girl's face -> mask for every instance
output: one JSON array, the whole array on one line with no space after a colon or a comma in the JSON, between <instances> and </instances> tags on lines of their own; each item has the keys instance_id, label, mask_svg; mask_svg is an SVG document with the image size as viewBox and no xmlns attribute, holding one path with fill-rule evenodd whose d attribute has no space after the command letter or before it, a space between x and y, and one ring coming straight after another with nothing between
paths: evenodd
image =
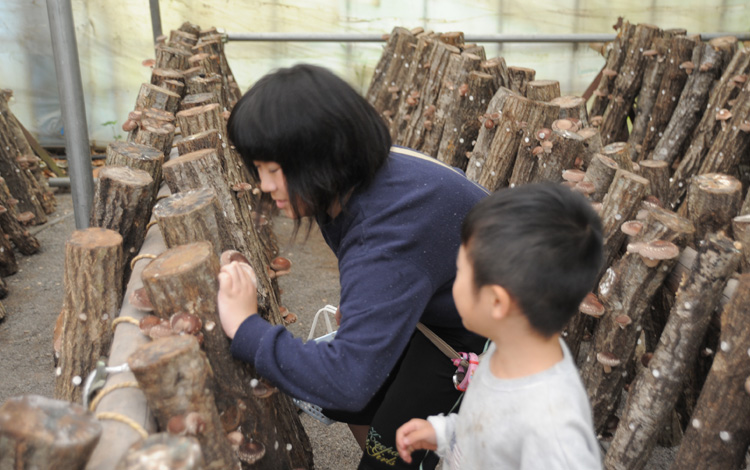
<instances>
[{"instance_id":1,"label":"girl's face","mask_svg":"<svg viewBox=\"0 0 750 470\"><path fill-rule=\"evenodd\" d=\"M289 202L286 179L281 167L278 163L274 162L254 161L261 183L260 187L261 191L270 194L279 209L283 211L288 217L293 219L298 217L294 213Z\"/></svg>"}]
</instances>

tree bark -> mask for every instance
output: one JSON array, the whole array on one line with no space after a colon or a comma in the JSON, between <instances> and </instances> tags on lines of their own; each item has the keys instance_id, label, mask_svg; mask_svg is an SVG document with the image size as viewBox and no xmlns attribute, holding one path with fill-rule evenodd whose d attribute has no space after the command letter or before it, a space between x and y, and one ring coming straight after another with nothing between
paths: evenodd
<instances>
[{"instance_id":1,"label":"tree bark","mask_svg":"<svg viewBox=\"0 0 750 470\"><path fill-rule=\"evenodd\" d=\"M390 34L374 73L365 97L382 116L387 119L395 114L402 91L401 87L406 86L406 79L410 71L410 67L414 65L413 57L417 44L417 37L413 32L401 27L395 27ZM394 92L395 87L399 87L399 91Z\"/></svg>"},{"instance_id":2,"label":"tree bark","mask_svg":"<svg viewBox=\"0 0 750 470\"><path fill-rule=\"evenodd\" d=\"M625 60L633 37L635 32L636 26L626 21L620 28L611 48L608 53L599 84L594 92L594 100L589 113L590 117L603 116L607 108L614 85L616 73L619 72Z\"/></svg>"},{"instance_id":3,"label":"tree bark","mask_svg":"<svg viewBox=\"0 0 750 470\"><path fill-rule=\"evenodd\" d=\"M653 118L652 114L655 102L658 97L663 75L667 65L666 57L669 44L669 38L664 37L655 39L652 49L644 53L649 58L643 76L642 83L635 106L635 115L628 141L637 155L642 151L642 144L647 131L647 125Z\"/></svg>"},{"instance_id":4,"label":"tree bark","mask_svg":"<svg viewBox=\"0 0 750 470\"><path fill-rule=\"evenodd\" d=\"M682 282L667 323L647 368L642 369L631 386L625 410L605 458L605 467L609 469L641 469L646 465L663 425L670 415L681 391L685 375L694 364L713 311L717 306L723 290L729 278L737 267L740 255L732 240L720 234L710 234L702 245L696 263Z\"/></svg>"},{"instance_id":5,"label":"tree bark","mask_svg":"<svg viewBox=\"0 0 750 470\"><path fill-rule=\"evenodd\" d=\"M155 53L156 57L155 68L162 68L180 70L188 69L188 59L192 54L192 53L183 49L162 45L157 45L155 48Z\"/></svg>"},{"instance_id":6,"label":"tree bark","mask_svg":"<svg viewBox=\"0 0 750 470\"><path fill-rule=\"evenodd\" d=\"M646 195L649 188L649 181L642 177L622 169L618 169L604 198L601 213L604 254L604 260L602 272L608 268L619 254L620 247L625 239L625 235L620 228L624 222L635 218L637 212L643 199Z\"/></svg>"},{"instance_id":7,"label":"tree bark","mask_svg":"<svg viewBox=\"0 0 750 470\"><path fill-rule=\"evenodd\" d=\"M559 119L567 119L576 120L580 128L584 128L589 126L588 115L586 108L586 101L583 97L567 95L565 96L561 96L550 100L550 104L556 105L560 107Z\"/></svg>"},{"instance_id":8,"label":"tree bark","mask_svg":"<svg viewBox=\"0 0 750 470\"><path fill-rule=\"evenodd\" d=\"M179 108L179 112L205 106L212 104L220 105L220 101L215 93L201 93L199 94L189 94L184 97L180 103Z\"/></svg>"},{"instance_id":9,"label":"tree bark","mask_svg":"<svg viewBox=\"0 0 750 470\"><path fill-rule=\"evenodd\" d=\"M204 349L217 383L217 404L220 413L230 409L241 410L240 425L244 433L263 444L267 455L253 467L267 469L305 467L312 466L310 443L299 421L296 408L288 397L276 392L269 397L262 398L254 395L253 378L258 378L251 364L232 359L229 348L230 341L224 334L220 324L216 303L218 284L219 261L209 242L199 242L171 249L159 256L144 269L142 278L157 315L165 317L179 311L185 311L197 315L203 321ZM256 267L256 275L259 280L267 276ZM273 324L280 324L281 319L277 317L268 317ZM275 440L281 443L278 447L274 445Z\"/></svg>"},{"instance_id":10,"label":"tree bark","mask_svg":"<svg viewBox=\"0 0 750 470\"><path fill-rule=\"evenodd\" d=\"M171 152L175 131L175 127L172 123L161 121L143 119L141 122L137 133L133 141L134 143L147 146L158 150L163 153L164 159L168 159Z\"/></svg>"},{"instance_id":11,"label":"tree bark","mask_svg":"<svg viewBox=\"0 0 750 470\"><path fill-rule=\"evenodd\" d=\"M176 142L177 151L180 156L200 150L209 149L217 149L221 148L221 141L218 130L208 130L198 133L189 135Z\"/></svg>"},{"instance_id":12,"label":"tree bark","mask_svg":"<svg viewBox=\"0 0 750 470\"><path fill-rule=\"evenodd\" d=\"M198 38L197 34L179 30L170 30L169 44L189 51L192 47L196 45Z\"/></svg>"},{"instance_id":13,"label":"tree bark","mask_svg":"<svg viewBox=\"0 0 750 470\"><path fill-rule=\"evenodd\" d=\"M603 146L600 133L598 128L590 127L586 127L579 130L577 133L583 137L583 143L585 151L582 156L584 167L588 166L594 156L600 153Z\"/></svg>"},{"instance_id":14,"label":"tree bark","mask_svg":"<svg viewBox=\"0 0 750 470\"><path fill-rule=\"evenodd\" d=\"M573 168L575 160L583 151L582 139L576 132L554 130L547 135L546 131L542 132L544 136L541 140L538 132L529 136L529 143L525 139L521 142L509 183L514 186L528 183L548 181L558 183L563 181L562 174L564 170ZM536 148L536 155L533 153Z\"/></svg>"},{"instance_id":15,"label":"tree bark","mask_svg":"<svg viewBox=\"0 0 750 470\"><path fill-rule=\"evenodd\" d=\"M664 59L664 69L653 106L651 112L645 116L644 133L642 137L641 148L638 159L644 159L651 154L665 131L675 110L689 76L682 64L691 60L693 52L699 41L692 37L680 36L669 40L669 44Z\"/></svg>"},{"instance_id":16,"label":"tree bark","mask_svg":"<svg viewBox=\"0 0 750 470\"><path fill-rule=\"evenodd\" d=\"M0 205L4 205L15 220L18 214L16 207L18 205L18 201L12 196L4 178L0 177Z\"/></svg>"},{"instance_id":17,"label":"tree bark","mask_svg":"<svg viewBox=\"0 0 750 470\"><path fill-rule=\"evenodd\" d=\"M739 468L744 464L746 451L750 442L750 395L747 391L747 378L750 374L750 364L747 358L747 352L750 347L750 329L747 322L747 313L750 308L750 274L743 274L739 279L739 285L732 299L721 315L721 329L720 346L698 401L696 408L671 468L713 468L730 469Z\"/></svg>"},{"instance_id":18,"label":"tree bark","mask_svg":"<svg viewBox=\"0 0 750 470\"><path fill-rule=\"evenodd\" d=\"M181 97L177 94L164 88L148 83L143 83L136 98L135 110L143 110L149 108L161 109L172 113L176 113L178 109Z\"/></svg>"},{"instance_id":19,"label":"tree bark","mask_svg":"<svg viewBox=\"0 0 750 470\"><path fill-rule=\"evenodd\" d=\"M677 105L668 124L661 137L656 144L652 153L648 154L647 159L667 161L670 165L681 155L684 148L706 108L710 89L719 74L721 55L708 44L700 44L694 49L690 63L695 65L684 86Z\"/></svg>"},{"instance_id":20,"label":"tree bark","mask_svg":"<svg viewBox=\"0 0 750 470\"><path fill-rule=\"evenodd\" d=\"M610 158L616 162L621 169L632 172L634 167L631 157L632 155L631 145L626 142L615 142L607 145L602 148L599 153Z\"/></svg>"},{"instance_id":21,"label":"tree bark","mask_svg":"<svg viewBox=\"0 0 750 470\"><path fill-rule=\"evenodd\" d=\"M663 161L649 160L643 160L639 162L641 175L650 181L650 194L656 197L664 204L667 200L669 192L669 184L670 172L667 163Z\"/></svg>"},{"instance_id":22,"label":"tree bark","mask_svg":"<svg viewBox=\"0 0 750 470\"><path fill-rule=\"evenodd\" d=\"M452 111L448 114L443 127L442 135L437 153L437 159L449 165L466 170L468 159L467 155L476 141L482 123L476 118L485 112L490 101L495 92L493 76L485 73L473 71L468 76L465 90L463 83L453 94L455 104Z\"/></svg>"},{"instance_id":23,"label":"tree bark","mask_svg":"<svg viewBox=\"0 0 750 470\"><path fill-rule=\"evenodd\" d=\"M742 187L738 180L728 175L713 173L694 176L689 187L686 202L686 217L695 225L696 229L693 238L688 241L688 245L697 249L697 243L704 239L706 234L722 231L731 237L732 219L739 214L741 203Z\"/></svg>"},{"instance_id":24,"label":"tree bark","mask_svg":"<svg viewBox=\"0 0 750 470\"><path fill-rule=\"evenodd\" d=\"M18 264L9 240L6 236L4 230L0 229L0 276L6 277L18 272ZM4 210L6 214L7 212L4 207L0 206L0 210Z\"/></svg>"},{"instance_id":25,"label":"tree bark","mask_svg":"<svg viewBox=\"0 0 750 470\"><path fill-rule=\"evenodd\" d=\"M176 434L184 433L197 439L209 469L223 469L238 468L239 460L228 439L222 425L212 391L214 387L211 367L201 350L197 340L191 335L181 335L157 339L138 348L128 359L128 363L147 399L149 409L153 412L160 429L170 431ZM185 432L186 422L193 418L203 424L196 429L190 425Z\"/></svg>"},{"instance_id":26,"label":"tree bark","mask_svg":"<svg viewBox=\"0 0 750 470\"><path fill-rule=\"evenodd\" d=\"M581 374L592 406L595 431L602 432L610 415L615 411L615 406L620 397L627 374L623 372L634 356L636 344L642 328L642 317L650 305L652 298L678 259L660 261L655 267L648 267L638 253L627 253L608 269L598 285L598 296L605 309L594 333L593 345L581 367ZM643 228L635 240L645 242L656 240L664 240L679 246L684 246L684 238L694 231L691 223L671 212L658 208L652 208ZM615 366L608 372L596 358L600 354L610 354L619 360L619 365ZM631 323L623 328L616 321L622 314L630 318Z\"/></svg>"},{"instance_id":27,"label":"tree bark","mask_svg":"<svg viewBox=\"0 0 750 470\"><path fill-rule=\"evenodd\" d=\"M158 86L163 87L163 83L170 80L182 82L184 85L185 79L184 74L181 70L161 68L154 68L152 71L150 83Z\"/></svg>"},{"instance_id":28,"label":"tree bark","mask_svg":"<svg viewBox=\"0 0 750 470\"><path fill-rule=\"evenodd\" d=\"M534 69L517 66L509 66L508 70L510 82L509 83L509 88L513 91L523 96L526 96L527 88L527 84L535 79L536 72Z\"/></svg>"},{"instance_id":29,"label":"tree bark","mask_svg":"<svg viewBox=\"0 0 750 470\"><path fill-rule=\"evenodd\" d=\"M0 408L0 469L32 469L45 470L62 469L79 470L84 468L101 434L101 427L98 421L81 406L36 395L9 398Z\"/></svg>"},{"instance_id":30,"label":"tree bark","mask_svg":"<svg viewBox=\"0 0 750 470\"><path fill-rule=\"evenodd\" d=\"M513 168L520 144L542 128L548 128L559 115L559 107L547 103L535 101L516 95L511 95L506 98L497 125L497 130L490 147L490 152L481 170L481 174L478 179L478 183L491 191L507 186Z\"/></svg>"},{"instance_id":31,"label":"tree bark","mask_svg":"<svg viewBox=\"0 0 750 470\"><path fill-rule=\"evenodd\" d=\"M174 248L180 245L203 241L210 241L218 257L223 252L233 247L232 240L228 235L229 231L225 226L225 220L222 216L222 210L214 190L208 187L190 190L172 195L158 202L154 208L154 215L167 247Z\"/></svg>"},{"instance_id":32,"label":"tree bark","mask_svg":"<svg viewBox=\"0 0 750 470\"><path fill-rule=\"evenodd\" d=\"M531 80L526 85L526 97L533 100L548 102L560 97L560 85L558 80Z\"/></svg>"},{"instance_id":33,"label":"tree bark","mask_svg":"<svg viewBox=\"0 0 750 470\"><path fill-rule=\"evenodd\" d=\"M594 184L596 190L590 195L590 199L595 202L602 202L609 189L612 182L619 167L615 161L610 158L600 154L596 154L591 161L586 170L583 180Z\"/></svg>"},{"instance_id":34,"label":"tree bark","mask_svg":"<svg viewBox=\"0 0 750 470\"><path fill-rule=\"evenodd\" d=\"M712 89L706 109L696 127L687 150L682 157L673 176L672 193L670 203L676 204L684 197L690 177L697 173L718 133L722 130L722 121L716 119L722 109L729 110L733 108L729 103L734 102L747 80L747 76L750 71L750 48L743 48L736 53L726 68L720 79Z\"/></svg>"},{"instance_id":35,"label":"tree bark","mask_svg":"<svg viewBox=\"0 0 750 470\"><path fill-rule=\"evenodd\" d=\"M191 95L206 93L213 93L216 97L222 109L228 107L225 100L222 76L220 74L212 73L189 78L185 81L186 89L186 94Z\"/></svg>"},{"instance_id":36,"label":"tree bark","mask_svg":"<svg viewBox=\"0 0 750 470\"><path fill-rule=\"evenodd\" d=\"M115 470L156 470L160 469L181 470L203 470L207 468L204 463L204 458L199 444L195 438L182 436L176 436L165 433L152 434L147 438L134 444L118 464Z\"/></svg>"},{"instance_id":37,"label":"tree bark","mask_svg":"<svg viewBox=\"0 0 750 470\"><path fill-rule=\"evenodd\" d=\"M153 147L133 142L125 142L117 141L109 144L106 151L105 166L125 166L133 169L142 170L149 174L154 182L154 191L151 195L155 201L162 179L162 166L165 160L165 154L160 150Z\"/></svg>"},{"instance_id":38,"label":"tree bark","mask_svg":"<svg viewBox=\"0 0 750 470\"><path fill-rule=\"evenodd\" d=\"M510 85L510 77L507 65L505 59L502 57L497 57L486 60L480 64L480 71L487 73L493 76L495 90L498 90L502 87L508 88Z\"/></svg>"},{"instance_id":39,"label":"tree bark","mask_svg":"<svg viewBox=\"0 0 750 470\"><path fill-rule=\"evenodd\" d=\"M604 113L600 130L604 144L620 141L627 140L627 119L641 86L644 71L649 60L643 53L652 48L653 42L662 35L662 31L656 26L642 23L636 26L632 42L628 47L628 52L615 80L611 98Z\"/></svg>"},{"instance_id":40,"label":"tree bark","mask_svg":"<svg viewBox=\"0 0 750 470\"><path fill-rule=\"evenodd\" d=\"M480 126L475 145L474 145L467 163L466 174L471 181L477 182L489 154L492 142L498 128L497 124L500 118L500 113L507 97L516 94L509 89L504 87L498 89L489 102L485 114L479 118L480 122Z\"/></svg>"},{"instance_id":41,"label":"tree bark","mask_svg":"<svg viewBox=\"0 0 750 470\"><path fill-rule=\"evenodd\" d=\"M112 338L112 322L119 312L122 296L123 269L122 236L115 231L101 228L75 230L65 245L64 292L62 311L63 318L60 355L56 376L54 398L77 402L81 402L83 382L101 357L108 355Z\"/></svg>"},{"instance_id":42,"label":"tree bark","mask_svg":"<svg viewBox=\"0 0 750 470\"><path fill-rule=\"evenodd\" d=\"M741 216L734 217L732 221L732 226L734 239L742 244L741 251L742 255L740 272L745 273L750 273L750 215L739 215Z\"/></svg>"},{"instance_id":43,"label":"tree bark","mask_svg":"<svg viewBox=\"0 0 750 470\"><path fill-rule=\"evenodd\" d=\"M220 61L218 55L210 55L207 53L198 53L200 54L195 54L188 59L189 64L191 68L196 67L200 67L202 73L206 74L213 73L221 74Z\"/></svg>"}]
</instances>

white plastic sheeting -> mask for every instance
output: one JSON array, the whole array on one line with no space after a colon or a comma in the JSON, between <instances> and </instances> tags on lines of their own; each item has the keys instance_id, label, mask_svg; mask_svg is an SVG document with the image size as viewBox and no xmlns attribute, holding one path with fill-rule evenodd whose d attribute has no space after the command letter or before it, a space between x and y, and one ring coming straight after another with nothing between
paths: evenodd
<instances>
[{"instance_id":1,"label":"white plastic sheeting","mask_svg":"<svg viewBox=\"0 0 750 470\"><path fill-rule=\"evenodd\" d=\"M747 31L750 24L750 2L743 0L563 0L556 2L531 0L161 0L160 7L164 34L188 20L205 28L213 26L232 32L387 33L396 25L409 28L420 26L440 32L541 34L608 33L619 15L634 23L649 22L664 28L681 27L693 32ZM120 127L133 106L140 83L149 79L150 69L140 63L153 55L149 0L72 0L90 138L95 145L102 145L125 134ZM45 0L0 0L0 88L12 88L16 97L10 108L45 145L64 145L46 5ZM331 68L364 92L380 56L381 44L293 43L230 42L225 50L240 87L244 89L272 69L300 62L311 62ZM485 44L488 58L503 54L508 64L535 68L538 79L559 79L563 94L580 94L594 78L605 60L585 44Z\"/></svg>"}]
</instances>

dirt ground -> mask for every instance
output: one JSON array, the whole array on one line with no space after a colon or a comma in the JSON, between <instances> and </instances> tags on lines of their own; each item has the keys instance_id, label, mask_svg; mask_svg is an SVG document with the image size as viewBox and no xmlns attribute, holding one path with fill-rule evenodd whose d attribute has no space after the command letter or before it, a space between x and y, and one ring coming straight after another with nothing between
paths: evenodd
<instances>
[{"instance_id":1,"label":"dirt ground","mask_svg":"<svg viewBox=\"0 0 750 470\"><path fill-rule=\"evenodd\" d=\"M54 388L54 375L52 359L52 333L56 317L61 309L63 294L63 271L65 242L75 228L71 194L57 194L58 208L45 225L32 228L41 245L41 252L32 256L18 256L20 272L6 279L11 293L2 301L7 311L7 317L0 325L0 349L3 359L0 363L0 404L11 397L26 394L34 394L52 397ZM280 245L281 254L293 262L292 273L280 279L283 305L298 315L299 321L289 327L295 335L306 338L310 331L311 322L316 311L327 304L337 305L339 296L337 261L316 229L305 242L303 231L294 244L289 240L293 224L286 218L277 218L274 222ZM316 470L339 470L356 468L361 452L345 425L338 423L327 426L304 414L301 419L312 441ZM646 469L655 470L668 468L674 454L674 449L658 448ZM325 327L319 322L315 336L325 334Z\"/></svg>"}]
</instances>

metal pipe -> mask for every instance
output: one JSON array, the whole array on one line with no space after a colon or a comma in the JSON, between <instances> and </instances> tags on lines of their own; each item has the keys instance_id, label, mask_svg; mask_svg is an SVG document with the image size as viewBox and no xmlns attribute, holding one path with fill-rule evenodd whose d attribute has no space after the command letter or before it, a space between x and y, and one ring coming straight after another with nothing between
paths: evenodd
<instances>
[{"instance_id":1,"label":"metal pipe","mask_svg":"<svg viewBox=\"0 0 750 470\"><path fill-rule=\"evenodd\" d=\"M86 115L73 17L71 4L71 0L47 0L47 6L63 122L69 173L72 183L72 196L76 229L88 228L93 196L93 180Z\"/></svg>"},{"instance_id":2,"label":"metal pipe","mask_svg":"<svg viewBox=\"0 0 750 470\"><path fill-rule=\"evenodd\" d=\"M150 11L152 28L153 38L155 44L157 42L157 38L162 35L162 28L160 12L159 0L149 0L150 4Z\"/></svg>"},{"instance_id":3,"label":"metal pipe","mask_svg":"<svg viewBox=\"0 0 750 470\"><path fill-rule=\"evenodd\" d=\"M298 33L241 33L227 32L227 41L276 42L385 42L387 35L377 34L350 33L332 34ZM536 35L522 34L466 34L465 39L466 43L485 42L504 43L508 42L519 43L569 43L606 42L614 40L616 34L552 34L548 35L540 34ZM706 40L724 36L734 36L741 41L750 40L750 33L727 33L716 32L712 33L701 33L701 38Z\"/></svg>"}]
</instances>

